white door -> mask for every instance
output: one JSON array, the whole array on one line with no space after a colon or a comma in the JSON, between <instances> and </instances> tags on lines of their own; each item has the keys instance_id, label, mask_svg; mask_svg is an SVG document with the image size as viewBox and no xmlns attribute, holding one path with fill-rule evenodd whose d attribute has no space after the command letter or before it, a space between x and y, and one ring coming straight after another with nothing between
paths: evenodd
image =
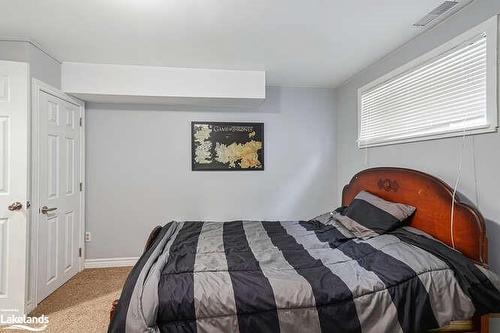
<instances>
[{"instance_id":1,"label":"white door","mask_svg":"<svg viewBox=\"0 0 500 333\"><path fill-rule=\"evenodd\" d=\"M38 234L38 253L37 302L41 301L79 271L80 198L80 127L79 123L80 115L80 110L79 106L57 97L42 90L39 96L39 126L38 130L39 160L38 177L39 181Z\"/></svg>"},{"instance_id":2,"label":"white door","mask_svg":"<svg viewBox=\"0 0 500 333\"><path fill-rule=\"evenodd\" d=\"M26 289L27 245L27 213L26 209L28 181L28 103L29 79L28 64L15 62L0 61L0 315L9 315L9 311L23 313L25 309Z\"/></svg>"}]
</instances>

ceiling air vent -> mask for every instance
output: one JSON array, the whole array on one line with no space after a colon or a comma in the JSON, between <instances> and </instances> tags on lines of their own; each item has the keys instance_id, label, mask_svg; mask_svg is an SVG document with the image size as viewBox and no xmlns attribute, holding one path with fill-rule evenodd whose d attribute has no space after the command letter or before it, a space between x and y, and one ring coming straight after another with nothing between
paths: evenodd
<instances>
[{"instance_id":1,"label":"ceiling air vent","mask_svg":"<svg viewBox=\"0 0 500 333\"><path fill-rule=\"evenodd\" d=\"M429 13L417 22L413 24L413 26L422 27L426 26L430 23L432 22L442 15L446 13L452 8L458 4L458 1L446 1L434 9Z\"/></svg>"}]
</instances>

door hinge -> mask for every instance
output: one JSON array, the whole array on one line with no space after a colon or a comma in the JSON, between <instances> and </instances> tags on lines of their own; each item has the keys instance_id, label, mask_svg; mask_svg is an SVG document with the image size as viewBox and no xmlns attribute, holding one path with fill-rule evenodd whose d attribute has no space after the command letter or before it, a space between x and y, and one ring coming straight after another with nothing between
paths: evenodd
<instances>
[{"instance_id":1,"label":"door hinge","mask_svg":"<svg viewBox=\"0 0 500 333\"><path fill-rule=\"evenodd\" d=\"M79 185L80 192L83 191L83 184L81 181Z\"/></svg>"},{"instance_id":2,"label":"door hinge","mask_svg":"<svg viewBox=\"0 0 500 333\"><path fill-rule=\"evenodd\" d=\"M79 122L79 126L82 127L83 125L83 119L84 118L80 117Z\"/></svg>"},{"instance_id":3,"label":"door hinge","mask_svg":"<svg viewBox=\"0 0 500 333\"><path fill-rule=\"evenodd\" d=\"M31 203L32 202L28 201L26 203L26 207L28 210L31 206Z\"/></svg>"},{"instance_id":4,"label":"door hinge","mask_svg":"<svg viewBox=\"0 0 500 333\"><path fill-rule=\"evenodd\" d=\"M80 246L79 250L78 254L79 252L79 257L82 257L82 249Z\"/></svg>"}]
</instances>

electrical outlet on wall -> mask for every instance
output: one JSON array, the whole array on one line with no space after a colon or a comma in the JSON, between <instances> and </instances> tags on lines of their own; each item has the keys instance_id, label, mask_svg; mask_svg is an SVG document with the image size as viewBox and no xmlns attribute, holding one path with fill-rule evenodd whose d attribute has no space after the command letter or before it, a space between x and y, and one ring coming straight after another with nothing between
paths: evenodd
<instances>
[{"instance_id":1,"label":"electrical outlet on wall","mask_svg":"<svg viewBox=\"0 0 500 333\"><path fill-rule=\"evenodd\" d=\"M85 232L85 242L90 242L91 240L91 232Z\"/></svg>"}]
</instances>

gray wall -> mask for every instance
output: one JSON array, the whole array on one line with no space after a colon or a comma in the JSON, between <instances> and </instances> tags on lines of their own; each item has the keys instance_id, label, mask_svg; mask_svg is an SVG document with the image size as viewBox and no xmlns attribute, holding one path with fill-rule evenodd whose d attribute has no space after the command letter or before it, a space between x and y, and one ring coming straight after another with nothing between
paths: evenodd
<instances>
[{"instance_id":1,"label":"gray wall","mask_svg":"<svg viewBox=\"0 0 500 333\"><path fill-rule=\"evenodd\" d=\"M60 89L61 85L61 64L56 60L29 42L23 41L8 41L0 40L0 60L5 60L23 62L29 63L30 67L30 74L32 78L35 78Z\"/></svg>"},{"instance_id":2,"label":"gray wall","mask_svg":"<svg viewBox=\"0 0 500 333\"><path fill-rule=\"evenodd\" d=\"M367 163L365 163L365 151L356 147L357 131L357 89L362 86L413 59L496 14L500 12L500 0L476 0L461 11L433 29L420 35L399 49L357 74L346 83L336 89L337 133L337 174L338 194L355 172L369 167L380 166L399 166L417 169L436 175L450 184L454 183L457 173L458 151L462 138L456 138L436 140L371 148L367 152ZM489 240L489 256L492 269L500 273L500 207L499 203L500 193L500 133L478 135L467 139L465 152L463 156L463 175L459 190L474 202L478 202L479 209L488 220L487 229ZM500 324L496 321L491 324L496 326L494 332L500 331ZM476 197L476 187L479 195Z\"/></svg>"},{"instance_id":3,"label":"gray wall","mask_svg":"<svg viewBox=\"0 0 500 333\"><path fill-rule=\"evenodd\" d=\"M335 207L338 200L336 196L335 118L333 92L327 89L271 88L267 90L267 99L258 109L242 111L230 110L216 112L207 110L191 110L182 108L123 105L88 105L86 117L87 153L87 221L86 230L92 233L92 241L86 244L86 255L88 259L139 256L151 227L172 220L178 220L287 219L310 218ZM265 171L245 172L191 172L190 121L256 121L265 123Z\"/></svg>"}]
</instances>

